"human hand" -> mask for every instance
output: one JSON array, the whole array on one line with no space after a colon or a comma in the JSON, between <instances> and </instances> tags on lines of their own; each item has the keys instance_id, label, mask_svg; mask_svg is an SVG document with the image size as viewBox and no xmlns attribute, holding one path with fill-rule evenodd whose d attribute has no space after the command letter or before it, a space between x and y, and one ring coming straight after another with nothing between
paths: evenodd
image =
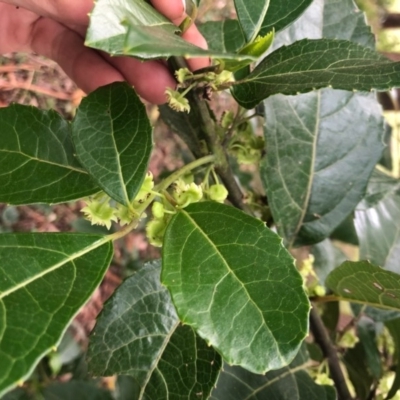
<instances>
[{"instance_id":1,"label":"human hand","mask_svg":"<svg viewBox=\"0 0 400 400\"><path fill-rule=\"evenodd\" d=\"M11 52L34 52L47 57L57 62L72 80L84 91L88 93L99 87L115 81L125 80L134 86L139 95L152 103L159 104L166 102L165 91L166 87L175 87L176 83L166 66L162 63L157 61L142 62L136 59L125 57L112 57L84 46L84 38L89 21L88 14L93 6L93 0L0 0L0 54ZM184 9L182 0L152 0L153 6L175 23L179 24L184 18ZM187 30L183 36L187 40L201 47L206 47L206 42L194 25ZM207 58L188 60L191 69L197 69L207 66L209 62Z\"/></svg>"}]
</instances>

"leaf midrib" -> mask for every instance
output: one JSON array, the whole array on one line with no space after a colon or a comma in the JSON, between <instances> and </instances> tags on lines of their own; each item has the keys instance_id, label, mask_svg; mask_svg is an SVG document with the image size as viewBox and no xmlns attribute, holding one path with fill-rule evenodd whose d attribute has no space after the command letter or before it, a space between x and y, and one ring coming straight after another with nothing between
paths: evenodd
<instances>
[{"instance_id":1,"label":"leaf midrib","mask_svg":"<svg viewBox=\"0 0 400 400\"><path fill-rule=\"evenodd\" d=\"M210 239L207 235L190 215L185 211L183 210L181 211L201 234L209 243L215 250L216 253L226 267L228 271L234 276L236 280L243 288L249 300L254 306L259 313L263 322L262 326L266 328L270 334L276 346L276 353L280 356L282 363L283 360L278 344L273 334L266 323L264 318L262 312L253 300L246 288L239 279L234 272L230 267L217 247Z\"/></svg>"},{"instance_id":2,"label":"leaf midrib","mask_svg":"<svg viewBox=\"0 0 400 400\"><path fill-rule=\"evenodd\" d=\"M81 250L73 254L74 255L67 256L62 260L55 264L49 268L33 276L5 291L0 293L0 300L22 288L50 273L65 265L66 263L74 261L76 259L105 244L111 240L111 238L107 236L99 239L93 243ZM7 245L5 246L0 246L1 247L5 247L9 249L14 247L19 250L22 248L28 248L39 249L44 250L48 252L54 250L46 248L40 248L36 246L19 246L17 245L13 246Z\"/></svg>"}]
</instances>

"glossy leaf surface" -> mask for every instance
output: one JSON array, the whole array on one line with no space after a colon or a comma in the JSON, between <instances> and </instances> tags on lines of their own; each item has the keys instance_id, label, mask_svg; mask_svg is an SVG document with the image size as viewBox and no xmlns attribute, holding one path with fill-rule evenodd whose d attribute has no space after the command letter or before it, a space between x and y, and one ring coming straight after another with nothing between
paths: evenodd
<instances>
[{"instance_id":1,"label":"glossy leaf surface","mask_svg":"<svg viewBox=\"0 0 400 400\"><path fill-rule=\"evenodd\" d=\"M348 261L342 264L329 274L326 280L326 286L330 289L337 295L347 300L374 306L393 309L400 311L400 275L383 269L374 265L367 261L352 262Z\"/></svg>"},{"instance_id":2,"label":"glossy leaf surface","mask_svg":"<svg viewBox=\"0 0 400 400\"><path fill-rule=\"evenodd\" d=\"M289 242L297 245L315 243L329 236L348 216L363 197L372 170L380 158L383 148L382 136L383 126L380 107L373 96L325 89L296 97L277 95L264 102L266 123L265 134L268 150L264 163L262 175L266 187L271 209L280 234Z\"/></svg>"},{"instance_id":3,"label":"glossy leaf surface","mask_svg":"<svg viewBox=\"0 0 400 400\"><path fill-rule=\"evenodd\" d=\"M227 20L229 19L221 21L209 21L199 25L199 29L207 41L210 49L217 52L236 52L245 45L246 41L242 31L241 31L239 23L237 20Z\"/></svg>"},{"instance_id":4,"label":"glossy leaf surface","mask_svg":"<svg viewBox=\"0 0 400 400\"><path fill-rule=\"evenodd\" d=\"M103 190L112 198L122 204L128 206L139 190L145 176L152 148L152 128L148 119L144 105L131 87L125 83L113 83L113 84L100 88L83 99L72 124L72 134L78 158Z\"/></svg>"},{"instance_id":5,"label":"glossy leaf surface","mask_svg":"<svg viewBox=\"0 0 400 400\"><path fill-rule=\"evenodd\" d=\"M195 57L212 57L228 59L249 60L255 60L255 57L239 56L234 53L220 53L202 49L187 42L179 36L179 29L167 19L160 14L144 0L129 1L125 0L98 0L91 14L91 20L86 39L86 45L116 55L128 55L144 59L149 59L174 56Z\"/></svg>"},{"instance_id":6,"label":"glossy leaf surface","mask_svg":"<svg viewBox=\"0 0 400 400\"><path fill-rule=\"evenodd\" d=\"M307 368L311 365L306 349L302 348L296 357L290 365L276 371L271 371L264 375L256 375L239 367L232 367L225 364L216 388L212 393L211 400L235 400L239 399L256 400L263 399L286 400L335 400L336 396L335 389L330 386L322 386L316 384L307 372Z\"/></svg>"},{"instance_id":7,"label":"glossy leaf surface","mask_svg":"<svg viewBox=\"0 0 400 400\"><path fill-rule=\"evenodd\" d=\"M380 265L390 271L400 273L399 256L400 258L400 228L398 222L400 219L400 196L394 192L398 186L398 182L394 182L385 190L378 182L378 186L372 182L369 186L369 191L375 192L367 198L382 198L379 202L372 207L362 210L356 210L356 227L358 235L360 239L360 258L370 260L373 264Z\"/></svg>"},{"instance_id":8,"label":"glossy leaf surface","mask_svg":"<svg viewBox=\"0 0 400 400\"><path fill-rule=\"evenodd\" d=\"M266 115L265 134L268 145L268 151L264 162L262 174L274 218L277 223L279 232L289 243L302 244L315 243L331 235L346 219L364 195L370 174L383 149L382 138L384 125L380 106L373 95L359 94L327 89L295 96L274 95L264 101ZM352 0L316 0L298 21L276 36L275 46L289 44L295 40L301 40L306 36L317 38L323 35L333 38L340 37L366 44L370 43L373 38L365 23L364 16L355 6ZM347 15L342 21L332 18L332 7Z\"/></svg>"},{"instance_id":9,"label":"glossy leaf surface","mask_svg":"<svg viewBox=\"0 0 400 400\"><path fill-rule=\"evenodd\" d=\"M181 321L193 327L207 342L218 350L229 363L241 366L253 372L260 373L287 365L295 355L307 331L309 304L302 287L301 279L288 252L282 246L281 239L260 221L246 215L237 209L217 203L204 202L191 205L175 215L169 224L164 238L162 281L170 291Z\"/></svg>"},{"instance_id":10,"label":"glossy leaf surface","mask_svg":"<svg viewBox=\"0 0 400 400\"><path fill-rule=\"evenodd\" d=\"M236 100L244 107L250 109L254 107L264 99L274 94L294 95L330 86L335 89L369 91L373 89L380 90L387 90L400 85L400 63L393 62L374 51L346 40L337 40L327 39L313 40L305 39L288 46L283 46L265 58L243 82L236 86L234 92Z\"/></svg>"},{"instance_id":11,"label":"glossy leaf surface","mask_svg":"<svg viewBox=\"0 0 400 400\"><path fill-rule=\"evenodd\" d=\"M309 7L313 0L299 0L294 3L293 1L289 0L281 0L279 1L271 1L268 9L267 14L262 24L260 32L261 35L265 35L273 29L277 32L285 28L292 23L303 14L304 11Z\"/></svg>"},{"instance_id":12,"label":"glossy leaf surface","mask_svg":"<svg viewBox=\"0 0 400 400\"><path fill-rule=\"evenodd\" d=\"M0 236L0 270L2 278L0 284L0 394L28 376L39 360L57 344L68 324L99 284L109 264L113 253L112 245L100 236L94 235L64 234L41 234L4 234Z\"/></svg>"},{"instance_id":13,"label":"glossy leaf surface","mask_svg":"<svg viewBox=\"0 0 400 400\"><path fill-rule=\"evenodd\" d=\"M99 190L98 187L74 156L74 150L69 134L70 126L60 115L53 111L42 111L36 108L14 104L6 108L0 108L0 188L0 202L15 204L23 204L43 202L51 203L64 202L92 194Z\"/></svg>"},{"instance_id":14,"label":"glossy leaf surface","mask_svg":"<svg viewBox=\"0 0 400 400\"><path fill-rule=\"evenodd\" d=\"M246 43L252 42L257 36L260 30L268 9L271 0L234 0L236 11L241 28L244 33L246 39Z\"/></svg>"},{"instance_id":15,"label":"glossy leaf surface","mask_svg":"<svg viewBox=\"0 0 400 400\"><path fill-rule=\"evenodd\" d=\"M92 335L88 354L90 371L99 376L119 374L133 376L138 387L139 397L153 400L170 398L177 394L189 398L192 392L203 393L199 398L206 399L216 381L221 365L221 360L218 354L196 335L190 327L180 325L167 289L160 284L160 262L154 262L146 265L122 284L106 304Z\"/></svg>"}]
</instances>

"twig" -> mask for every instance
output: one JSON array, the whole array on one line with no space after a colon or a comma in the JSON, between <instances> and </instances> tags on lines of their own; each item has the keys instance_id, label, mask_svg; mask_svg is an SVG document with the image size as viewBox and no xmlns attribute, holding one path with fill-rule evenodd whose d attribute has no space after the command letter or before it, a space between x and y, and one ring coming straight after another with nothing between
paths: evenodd
<instances>
[{"instance_id":1,"label":"twig","mask_svg":"<svg viewBox=\"0 0 400 400\"><path fill-rule=\"evenodd\" d=\"M234 206L252 215L252 212L248 205L243 202L243 194L236 180L229 164L226 152L219 139L215 129L215 124L212 118L208 107L204 100L200 99L198 95L194 95L193 98L194 105L197 109L200 115L202 123L202 130L209 149L215 154L217 162L216 161L215 170L228 190L229 194L228 198Z\"/></svg>"},{"instance_id":2,"label":"twig","mask_svg":"<svg viewBox=\"0 0 400 400\"><path fill-rule=\"evenodd\" d=\"M320 347L324 355L327 359L331 376L335 384L338 394L338 400L353 400L347 386L345 378L342 371L337 353L330 339L323 323L316 310L313 308L310 314L310 328L316 342Z\"/></svg>"}]
</instances>

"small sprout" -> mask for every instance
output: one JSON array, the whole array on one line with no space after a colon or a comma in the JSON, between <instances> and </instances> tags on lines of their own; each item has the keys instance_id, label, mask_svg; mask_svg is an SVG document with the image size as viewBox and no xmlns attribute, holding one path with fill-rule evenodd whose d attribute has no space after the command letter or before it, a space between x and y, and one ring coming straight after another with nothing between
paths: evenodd
<instances>
[{"instance_id":1,"label":"small sprout","mask_svg":"<svg viewBox=\"0 0 400 400\"><path fill-rule=\"evenodd\" d=\"M178 82L182 84L187 80L192 78L193 77L193 73L187 68L181 68L175 72L175 76Z\"/></svg>"},{"instance_id":2,"label":"small sprout","mask_svg":"<svg viewBox=\"0 0 400 400\"><path fill-rule=\"evenodd\" d=\"M228 195L228 192L224 185L220 184L213 184L215 185L211 185L207 192L208 195L211 200L222 203L225 201Z\"/></svg>"},{"instance_id":3,"label":"small sprout","mask_svg":"<svg viewBox=\"0 0 400 400\"><path fill-rule=\"evenodd\" d=\"M86 200L86 206L80 211L85 214L85 218L90 221L92 225L98 225L105 226L110 230L112 221L117 222L117 218L115 214L115 209L110 206L108 196L101 200L94 199L90 200L91 199Z\"/></svg>"},{"instance_id":4,"label":"small sprout","mask_svg":"<svg viewBox=\"0 0 400 400\"><path fill-rule=\"evenodd\" d=\"M165 92L169 106L176 111L181 112L185 112L189 113L190 112L190 108L189 101L178 91L172 90L171 88L167 88Z\"/></svg>"}]
</instances>

